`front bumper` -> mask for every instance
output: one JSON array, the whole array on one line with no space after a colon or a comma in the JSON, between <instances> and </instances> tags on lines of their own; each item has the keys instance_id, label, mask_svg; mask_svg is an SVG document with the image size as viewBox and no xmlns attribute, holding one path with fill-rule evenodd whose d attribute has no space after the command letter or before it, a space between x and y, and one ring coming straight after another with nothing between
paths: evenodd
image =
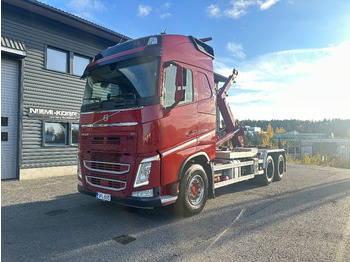
<instances>
[{"instance_id":1,"label":"front bumper","mask_svg":"<svg viewBox=\"0 0 350 262\"><path fill-rule=\"evenodd\" d=\"M177 196L164 196L146 197L142 198L134 197L118 197L111 195L111 202L133 207L144 208L150 208L164 206L174 203L177 199ZM97 192L87 189L83 186L80 184L78 184L78 191L81 193L95 197Z\"/></svg>"}]
</instances>

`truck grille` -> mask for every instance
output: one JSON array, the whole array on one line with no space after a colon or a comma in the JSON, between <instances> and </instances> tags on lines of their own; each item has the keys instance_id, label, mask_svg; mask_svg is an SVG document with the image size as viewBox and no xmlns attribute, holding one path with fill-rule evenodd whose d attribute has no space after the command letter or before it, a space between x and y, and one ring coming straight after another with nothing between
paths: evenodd
<instances>
[{"instance_id":1,"label":"truck grille","mask_svg":"<svg viewBox=\"0 0 350 262\"><path fill-rule=\"evenodd\" d=\"M125 189L127 184L125 181L116 180L103 178L91 176L86 176L86 182L91 186L99 188L111 190L116 191L120 191Z\"/></svg>"},{"instance_id":2,"label":"truck grille","mask_svg":"<svg viewBox=\"0 0 350 262\"><path fill-rule=\"evenodd\" d=\"M104 173L115 174L119 175L127 173L130 171L130 164L118 163L108 162L96 161L84 160L84 167L88 169L90 171L95 171Z\"/></svg>"},{"instance_id":3,"label":"truck grille","mask_svg":"<svg viewBox=\"0 0 350 262\"><path fill-rule=\"evenodd\" d=\"M109 136L105 136L96 134L91 136L81 136L81 149L83 150L108 151L134 153L136 150L136 135L131 135Z\"/></svg>"}]
</instances>

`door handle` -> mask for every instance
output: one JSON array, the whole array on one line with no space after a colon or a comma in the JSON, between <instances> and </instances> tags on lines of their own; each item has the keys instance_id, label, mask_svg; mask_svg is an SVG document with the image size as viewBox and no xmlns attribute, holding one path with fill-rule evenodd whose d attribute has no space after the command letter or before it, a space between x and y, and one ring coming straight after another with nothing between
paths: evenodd
<instances>
[{"instance_id":1,"label":"door handle","mask_svg":"<svg viewBox=\"0 0 350 262\"><path fill-rule=\"evenodd\" d=\"M194 130L190 131L186 136L187 137L194 136L196 133L196 131Z\"/></svg>"}]
</instances>

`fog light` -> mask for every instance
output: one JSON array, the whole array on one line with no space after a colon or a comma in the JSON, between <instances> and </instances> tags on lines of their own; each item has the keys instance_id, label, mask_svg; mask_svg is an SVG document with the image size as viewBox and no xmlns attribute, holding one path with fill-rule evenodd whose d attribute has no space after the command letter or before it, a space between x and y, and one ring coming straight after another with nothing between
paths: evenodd
<instances>
[{"instance_id":1,"label":"fog light","mask_svg":"<svg viewBox=\"0 0 350 262\"><path fill-rule=\"evenodd\" d=\"M136 191L132 192L132 197L153 197L153 189L147 189L149 190Z\"/></svg>"}]
</instances>

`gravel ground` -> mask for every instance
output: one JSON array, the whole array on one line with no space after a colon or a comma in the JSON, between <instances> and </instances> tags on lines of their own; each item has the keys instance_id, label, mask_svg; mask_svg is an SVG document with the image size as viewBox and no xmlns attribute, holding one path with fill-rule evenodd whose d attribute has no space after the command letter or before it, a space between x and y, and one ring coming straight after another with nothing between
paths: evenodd
<instances>
[{"instance_id":1,"label":"gravel ground","mask_svg":"<svg viewBox=\"0 0 350 262\"><path fill-rule=\"evenodd\" d=\"M338 261L350 261L350 170L288 164L287 169L282 181L273 183L267 187L260 187L247 181L217 190L216 199L209 199L203 211L198 215L187 218L177 216L172 206L151 210L134 209L99 201L91 197L77 193L77 178L73 176L22 181L6 181L1 183L2 211L1 232L2 261L169 261Z\"/></svg>"}]
</instances>

